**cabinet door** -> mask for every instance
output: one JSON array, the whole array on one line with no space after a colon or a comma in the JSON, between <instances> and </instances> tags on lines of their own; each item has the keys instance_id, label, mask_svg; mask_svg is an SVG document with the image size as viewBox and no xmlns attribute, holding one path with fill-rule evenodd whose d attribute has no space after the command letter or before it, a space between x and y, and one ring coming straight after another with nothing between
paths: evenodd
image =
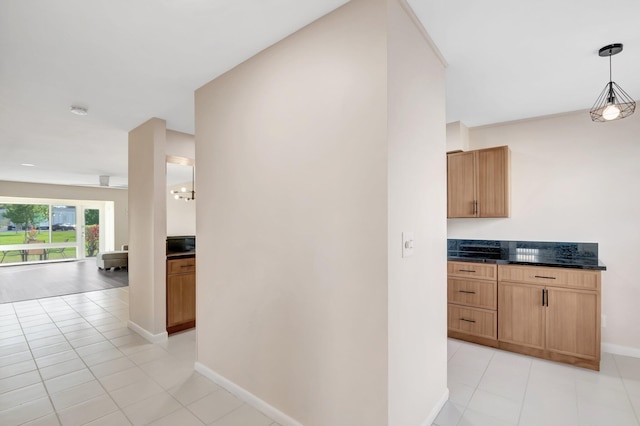
<instances>
[{"instance_id":1,"label":"cabinet door","mask_svg":"<svg viewBox=\"0 0 640 426\"><path fill-rule=\"evenodd\" d=\"M447 177L448 199L448 218L476 217L475 200L476 202L475 184L476 180L475 171L475 153L472 151L447 155Z\"/></svg>"},{"instance_id":2,"label":"cabinet door","mask_svg":"<svg viewBox=\"0 0 640 426\"><path fill-rule=\"evenodd\" d=\"M179 274L169 275L167 279L167 327L169 327L195 320L195 273L189 273L185 274Z\"/></svg>"},{"instance_id":3,"label":"cabinet door","mask_svg":"<svg viewBox=\"0 0 640 426\"><path fill-rule=\"evenodd\" d=\"M545 315L545 309L543 305L543 291L545 287L501 282L498 285L498 340L510 343L518 344L540 349L544 349Z\"/></svg>"},{"instance_id":4,"label":"cabinet door","mask_svg":"<svg viewBox=\"0 0 640 426\"><path fill-rule=\"evenodd\" d=\"M478 171L477 180L477 193L479 217L509 217L509 151L507 146L481 150L477 151L477 167Z\"/></svg>"},{"instance_id":5,"label":"cabinet door","mask_svg":"<svg viewBox=\"0 0 640 426\"><path fill-rule=\"evenodd\" d=\"M600 327L599 296L597 292L566 289L560 288L548 288L548 293L546 331L546 342L547 350L574 356L591 359L599 358L600 346Z\"/></svg>"}]
</instances>

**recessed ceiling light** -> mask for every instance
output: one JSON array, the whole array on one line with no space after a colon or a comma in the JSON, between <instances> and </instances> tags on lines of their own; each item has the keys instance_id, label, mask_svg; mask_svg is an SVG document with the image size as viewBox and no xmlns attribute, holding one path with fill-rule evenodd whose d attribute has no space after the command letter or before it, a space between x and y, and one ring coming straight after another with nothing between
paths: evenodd
<instances>
[{"instance_id":1,"label":"recessed ceiling light","mask_svg":"<svg viewBox=\"0 0 640 426\"><path fill-rule=\"evenodd\" d=\"M72 105L70 108L70 112L74 114L82 116L86 116L88 113L88 108L83 106L76 105Z\"/></svg>"},{"instance_id":2,"label":"recessed ceiling light","mask_svg":"<svg viewBox=\"0 0 640 426\"><path fill-rule=\"evenodd\" d=\"M29 163L22 163L21 166L29 167L33 167L36 165Z\"/></svg>"}]
</instances>

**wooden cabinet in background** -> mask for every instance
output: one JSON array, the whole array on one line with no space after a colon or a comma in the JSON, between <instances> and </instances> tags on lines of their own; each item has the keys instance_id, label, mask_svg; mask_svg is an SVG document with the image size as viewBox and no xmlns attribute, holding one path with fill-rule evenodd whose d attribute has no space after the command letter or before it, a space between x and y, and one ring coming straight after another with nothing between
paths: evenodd
<instances>
[{"instance_id":1,"label":"wooden cabinet in background","mask_svg":"<svg viewBox=\"0 0 640 426\"><path fill-rule=\"evenodd\" d=\"M500 265L498 269L498 333L499 347L527 354L598 370L600 358L600 272L596 271L512 265Z\"/></svg>"},{"instance_id":2,"label":"wooden cabinet in background","mask_svg":"<svg viewBox=\"0 0 640 426\"><path fill-rule=\"evenodd\" d=\"M476 155L474 151L469 151L459 153L447 154L447 216L450 218L456 218L477 217L476 206Z\"/></svg>"},{"instance_id":3,"label":"wooden cabinet in background","mask_svg":"<svg viewBox=\"0 0 640 426\"><path fill-rule=\"evenodd\" d=\"M510 153L508 145L494 148L447 154L447 160L448 218L499 217L509 217L510 213L509 179L510 161Z\"/></svg>"},{"instance_id":4,"label":"wooden cabinet in background","mask_svg":"<svg viewBox=\"0 0 640 426\"><path fill-rule=\"evenodd\" d=\"M600 360L600 294L594 291L589 291L548 287L547 292L546 341L546 349L555 353L595 360Z\"/></svg>"},{"instance_id":5,"label":"wooden cabinet in background","mask_svg":"<svg viewBox=\"0 0 640 426\"><path fill-rule=\"evenodd\" d=\"M599 370L600 356L600 271L564 268L478 263L449 261L447 265L448 277L448 336L454 338L592 369Z\"/></svg>"},{"instance_id":6,"label":"wooden cabinet in background","mask_svg":"<svg viewBox=\"0 0 640 426\"><path fill-rule=\"evenodd\" d=\"M523 284L515 284L501 281L498 285L499 323L499 337L501 341L544 350L545 313L543 303L544 292L542 287Z\"/></svg>"},{"instance_id":7,"label":"wooden cabinet in background","mask_svg":"<svg viewBox=\"0 0 640 426\"><path fill-rule=\"evenodd\" d=\"M195 256L183 258L173 259L167 259L167 272L166 295L167 305L166 309L167 313L167 331L169 334L195 327L196 313L196 274L195 270L196 264Z\"/></svg>"},{"instance_id":8,"label":"wooden cabinet in background","mask_svg":"<svg viewBox=\"0 0 640 426\"><path fill-rule=\"evenodd\" d=\"M447 320L448 328L448 336L491 346L497 346L497 306L496 293L497 269L495 264L486 264L449 261L447 266L448 276L448 316Z\"/></svg>"}]
</instances>

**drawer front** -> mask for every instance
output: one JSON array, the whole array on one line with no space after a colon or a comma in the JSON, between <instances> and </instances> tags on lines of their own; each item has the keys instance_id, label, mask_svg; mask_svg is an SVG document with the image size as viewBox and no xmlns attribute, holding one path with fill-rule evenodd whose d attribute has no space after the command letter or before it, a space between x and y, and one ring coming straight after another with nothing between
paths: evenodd
<instances>
[{"instance_id":1,"label":"drawer front","mask_svg":"<svg viewBox=\"0 0 640 426\"><path fill-rule=\"evenodd\" d=\"M447 268L448 276L451 277L472 278L479 279L495 280L497 276L497 265L493 264L489 264L466 262L459 262L449 261L447 264Z\"/></svg>"},{"instance_id":2,"label":"drawer front","mask_svg":"<svg viewBox=\"0 0 640 426\"><path fill-rule=\"evenodd\" d=\"M477 336L493 339L497 339L497 317L495 311L489 311L450 304L448 306L448 329Z\"/></svg>"},{"instance_id":3,"label":"drawer front","mask_svg":"<svg viewBox=\"0 0 640 426\"><path fill-rule=\"evenodd\" d=\"M492 310L496 310L497 290L497 282L454 278L448 278L448 302L456 304Z\"/></svg>"},{"instance_id":4,"label":"drawer front","mask_svg":"<svg viewBox=\"0 0 640 426\"><path fill-rule=\"evenodd\" d=\"M511 282L532 284L594 290L600 290L600 271L572 269L573 268L557 268L511 265L499 265L498 274L498 280Z\"/></svg>"},{"instance_id":5,"label":"drawer front","mask_svg":"<svg viewBox=\"0 0 640 426\"><path fill-rule=\"evenodd\" d=\"M170 274L183 273L194 272L196 267L196 261L195 257L191 258L177 259L172 260L168 260L167 265L167 273Z\"/></svg>"}]
</instances>

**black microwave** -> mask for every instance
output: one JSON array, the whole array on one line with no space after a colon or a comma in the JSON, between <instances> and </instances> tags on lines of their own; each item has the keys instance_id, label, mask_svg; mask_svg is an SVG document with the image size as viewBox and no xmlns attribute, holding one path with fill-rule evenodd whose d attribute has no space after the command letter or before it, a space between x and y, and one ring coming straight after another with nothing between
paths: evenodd
<instances>
[{"instance_id":1,"label":"black microwave","mask_svg":"<svg viewBox=\"0 0 640 426\"><path fill-rule=\"evenodd\" d=\"M195 236L168 236L166 243L166 255L172 254L190 252L195 252L196 249Z\"/></svg>"}]
</instances>

